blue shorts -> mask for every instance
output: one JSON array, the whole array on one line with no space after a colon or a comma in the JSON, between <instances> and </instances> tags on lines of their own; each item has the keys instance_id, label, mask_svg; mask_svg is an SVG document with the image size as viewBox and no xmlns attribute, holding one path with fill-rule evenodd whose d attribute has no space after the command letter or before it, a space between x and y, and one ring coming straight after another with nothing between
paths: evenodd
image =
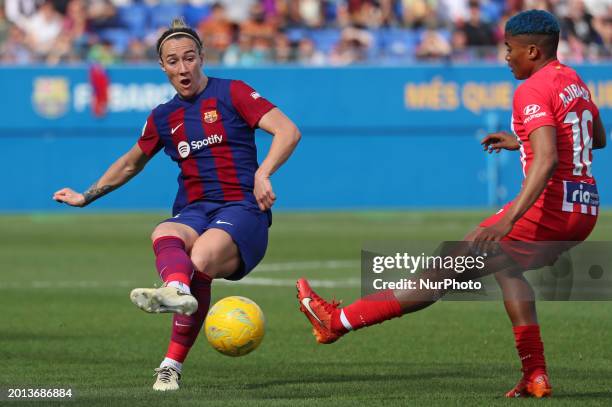
<instances>
[{"instance_id":1,"label":"blue shorts","mask_svg":"<svg viewBox=\"0 0 612 407\"><path fill-rule=\"evenodd\" d=\"M241 259L241 264L238 270L225 279L232 280L240 280L250 272L263 258L267 249L268 237L268 230L272 220L270 211L262 212L256 204L249 201L220 202L216 201L196 201L186 206L174 217L163 221L183 224L192 228L200 235L209 229L214 228L226 231L231 237L238 248Z\"/></svg>"}]
</instances>

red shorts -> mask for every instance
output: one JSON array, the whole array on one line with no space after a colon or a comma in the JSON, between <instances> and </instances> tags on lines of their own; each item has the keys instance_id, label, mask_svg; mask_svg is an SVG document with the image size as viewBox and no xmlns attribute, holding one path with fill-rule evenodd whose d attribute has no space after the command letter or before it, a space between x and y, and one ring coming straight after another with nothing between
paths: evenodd
<instances>
[{"instance_id":1,"label":"red shorts","mask_svg":"<svg viewBox=\"0 0 612 407\"><path fill-rule=\"evenodd\" d=\"M514 244L502 244L502 249L521 265L528 268L537 268L547 265L552 265L561 253L587 238L595 226L598 216L574 212L565 212L532 206L514 225L511 231L503 238L501 242L518 242ZM488 227L498 222L505 214L512 203L511 201L495 214L480 223L480 227ZM569 242L566 244L529 244L529 242Z\"/></svg>"}]
</instances>

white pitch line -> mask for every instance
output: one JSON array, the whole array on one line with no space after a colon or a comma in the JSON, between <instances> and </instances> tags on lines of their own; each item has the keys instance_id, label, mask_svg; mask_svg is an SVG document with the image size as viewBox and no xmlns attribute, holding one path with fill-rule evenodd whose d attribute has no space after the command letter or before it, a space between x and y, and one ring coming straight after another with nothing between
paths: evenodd
<instances>
[{"instance_id":1,"label":"white pitch line","mask_svg":"<svg viewBox=\"0 0 612 407\"><path fill-rule=\"evenodd\" d=\"M295 287L297 281L293 279L278 279L251 277L247 277L242 280L238 281L219 280L214 282L216 283L245 285L256 286L283 287ZM348 278L350 279L336 280L328 280L318 279L308 280L311 286L317 288L343 288L360 287L361 281L359 278Z\"/></svg>"},{"instance_id":2,"label":"white pitch line","mask_svg":"<svg viewBox=\"0 0 612 407\"><path fill-rule=\"evenodd\" d=\"M353 268L360 271L360 262L352 260L329 260L327 261L307 261L297 262L275 263L262 264L256 267L252 272L268 272L285 271L306 270L329 269L338 269Z\"/></svg>"},{"instance_id":3,"label":"white pitch line","mask_svg":"<svg viewBox=\"0 0 612 407\"><path fill-rule=\"evenodd\" d=\"M0 282L0 290L17 289L85 289L108 288L134 288L139 286L143 286L143 282L117 281L108 281L104 282L98 281L32 281L27 283L13 282ZM296 279L284 279L247 277L239 281L232 281L220 279L215 281L214 284L255 286L280 287L295 287ZM350 279L334 280L314 279L308 281L312 287L339 288L359 287L361 280L357 278L348 278Z\"/></svg>"},{"instance_id":4,"label":"white pitch line","mask_svg":"<svg viewBox=\"0 0 612 407\"><path fill-rule=\"evenodd\" d=\"M102 288L130 288L138 286L142 286L142 282L122 280L114 281L92 281L88 280L76 281L45 281L35 280L27 282L0 281L0 289L52 289L75 288L83 289ZM357 272L360 268L360 263L352 260L330 260L326 261L311 261L262 264L254 269L252 273L305 270L328 270L353 268ZM250 275L237 282L220 279L215 281L215 284L237 284L255 286L284 287L294 287L296 281L292 279L266 278ZM340 280L331 280L321 279L309 280L311 286L329 288L342 287L346 288L360 286L360 278L349 278Z\"/></svg>"}]
</instances>

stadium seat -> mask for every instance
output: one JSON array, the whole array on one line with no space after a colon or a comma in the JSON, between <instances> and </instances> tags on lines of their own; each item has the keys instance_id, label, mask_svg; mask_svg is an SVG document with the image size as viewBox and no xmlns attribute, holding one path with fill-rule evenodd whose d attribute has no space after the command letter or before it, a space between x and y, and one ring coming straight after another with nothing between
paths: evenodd
<instances>
[{"instance_id":1,"label":"stadium seat","mask_svg":"<svg viewBox=\"0 0 612 407\"><path fill-rule=\"evenodd\" d=\"M321 51L325 53L329 53L339 41L341 36L341 32L336 29L323 29L321 30L314 30L310 31L310 36L315 44L316 48Z\"/></svg>"},{"instance_id":2,"label":"stadium seat","mask_svg":"<svg viewBox=\"0 0 612 407\"><path fill-rule=\"evenodd\" d=\"M482 15L484 20L490 22L494 22L499 21L503 14L504 10L504 3L497 1L487 1L489 2L484 2L481 6Z\"/></svg>"},{"instance_id":3,"label":"stadium seat","mask_svg":"<svg viewBox=\"0 0 612 407\"><path fill-rule=\"evenodd\" d=\"M148 8L142 4L134 4L121 7L118 8L118 14L122 25L128 29L133 36L141 38L145 35L147 24L147 20Z\"/></svg>"},{"instance_id":4,"label":"stadium seat","mask_svg":"<svg viewBox=\"0 0 612 407\"><path fill-rule=\"evenodd\" d=\"M154 30L158 29L160 27L168 27L172 21L172 19L183 16L183 6L179 4L171 3L161 3L149 8L149 29Z\"/></svg>"},{"instance_id":5,"label":"stadium seat","mask_svg":"<svg viewBox=\"0 0 612 407\"><path fill-rule=\"evenodd\" d=\"M375 63L380 55L382 50L384 46L383 40L379 30L373 30L368 31L371 36L372 40L370 46L367 50L367 56L369 61Z\"/></svg>"},{"instance_id":6,"label":"stadium seat","mask_svg":"<svg viewBox=\"0 0 612 407\"><path fill-rule=\"evenodd\" d=\"M286 31L287 36L291 42L299 42L302 38L307 37L308 37L307 30L300 28L291 28Z\"/></svg>"},{"instance_id":7,"label":"stadium seat","mask_svg":"<svg viewBox=\"0 0 612 407\"><path fill-rule=\"evenodd\" d=\"M449 42L451 41L452 33L447 29L439 28L441 29L436 29L435 31L442 36L445 40ZM420 44L420 43L423 39L424 34L427 30L423 29L415 31L416 36L417 40L416 41L416 45Z\"/></svg>"},{"instance_id":8,"label":"stadium seat","mask_svg":"<svg viewBox=\"0 0 612 407\"><path fill-rule=\"evenodd\" d=\"M130 33L127 29L118 29L114 28L112 29L106 29L99 32L99 35L102 40L110 42L114 48L117 53L122 54L127 50L129 43L132 37Z\"/></svg>"},{"instance_id":9,"label":"stadium seat","mask_svg":"<svg viewBox=\"0 0 612 407\"><path fill-rule=\"evenodd\" d=\"M338 2L336 1L326 1L328 2L324 2L324 15L325 21L329 23L333 23L336 22L337 16L337 12Z\"/></svg>"},{"instance_id":10,"label":"stadium seat","mask_svg":"<svg viewBox=\"0 0 612 407\"><path fill-rule=\"evenodd\" d=\"M198 24L205 18L210 14L210 6L206 5L197 6L190 4L186 4L183 10L183 15L185 18L187 23L192 27L197 28Z\"/></svg>"},{"instance_id":11,"label":"stadium seat","mask_svg":"<svg viewBox=\"0 0 612 407\"><path fill-rule=\"evenodd\" d=\"M379 33L381 47L386 51L386 53L392 56L406 56L414 54L414 52L419 40L419 34L412 30L391 28L389 29L381 29Z\"/></svg>"}]
</instances>

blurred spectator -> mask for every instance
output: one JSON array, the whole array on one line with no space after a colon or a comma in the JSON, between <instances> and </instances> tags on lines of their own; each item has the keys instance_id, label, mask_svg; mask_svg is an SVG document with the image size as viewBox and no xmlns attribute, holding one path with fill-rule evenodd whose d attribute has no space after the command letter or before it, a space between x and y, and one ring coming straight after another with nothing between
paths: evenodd
<instances>
[{"instance_id":1,"label":"blurred spectator","mask_svg":"<svg viewBox=\"0 0 612 407\"><path fill-rule=\"evenodd\" d=\"M246 20L249 16L249 11L254 4L259 3L257 0L220 0L220 3L222 3L227 11L227 15L230 21L237 23L241 23Z\"/></svg>"},{"instance_id":2,"label":"blurred spectator","mask_svg":"<svg viewBox=\"0 0 612 407\"><path fill-rule=\"evenodd\" d=\"M31 18L36 12L40 6L46 0L5 0L3 6L5 9L7 19L21 27L22 29L27 20Z\"/></svg>"},{"instance_id":3,"label":"blurred spectator","mask_svg":"<svg viewBox=\"0 0 612 407\"><path fill-rule=\"evenodd\" d=\"M83 0L70 0L66 6L66 13L63 20L62 28L62 32L73 39L77 39L83 36L86 32L87 18L86 19L87 11Z\"/></svg>"},{"instance_id":4,"label":"blurred spectator","mask_svg":"<svg viewBox=\"0 0 612 407\"><path fill-rule=\"evenodd\" d=\"M175 0L0 0L0 38L1 62L8 63L44 62L51 64L86 60L92 58L106 64L123 61L137 63L158 60L155 42L171 18L182 14L195 25L203 41L207 63L249 66L271 63L329 64L340 65L355 63L404 63L408 61L447 58L452 61L466 62L494 58L502 61L504 56L503 38L506 19L522 10L531 8L546 9L557 15L562 24L562 36L558 54L568 63L612 58L612 0Z\"/></svg>"},{"instance_id":5,"label":"blurred spectator","mask_svg":"<svg viewBox=\"0 0 612 407\"><path fill-rule=\"evenodd\" d=\"M29 64L34 62L34 58L29 48L26 43L26 34L16 25L10 25L8 37L3 45L0 53L0 57L3 63L18 64Z\"/></svg>"},{"instance_id":6,"label":"blurred spectator","mask_svg":"<svg viewBox=\"0 0 612 407\"><path fill-rule=\"evenodd\" d=\"M371 46L372 40L371 34L368 31L354 27L344 28L341 34L341 38L332 51L329 61L332 65L347 65L355 63L363 62L366 60L368 48Z\"/></svg>"},{"instance_id":7,"label":"blurred spectator","mask_svg":"<svg viewBox=\"0 0 612 407\"><path fill-rule=\"evenodd\" d=\"M8 39L10 27L10 24L6 17L5 12L2 6L4 5L0 3L0 49L7 39Z\"/></svg>"},{"instance_id":8,"label":"blurred spectator","mask_svg":"<svg viewBox=\"0 0 612 407\"><path fill-rule=\"evenodd\" d=\"M220 3L215 3L212 7L210 15L198 25L198 30L205 47L207 61L212 62L220 62L223 54L231 44L233 39L233 29L232 24L227 17L225 7Z\"/></svg>"},{"instance_id":9,"label":"blurred spectator","mask_svg":"<svg viewBox=\"0 0 612 407\"><path fill-rule=\"evenodd\" d=\"M354 0L349 2L349 12L351 16L351 20L353 24L359 27L369 28L373 28L373 29L381 27L385 22L385 17L379 1L373 0Z\"/></svg>"},{"instance_id":10,"label":"blurred spectator","mask_svg":"<svg viewBox=\"0 0 612 407\"><path fill-rule=\"evenodd\" d=\"M422 28L427 26L432 27L440 26L437 11L438 2L435 0L401 0L402 8L403 20L406 26L414 29Z\"/></svg>"},{"instance_id":11,"label":"blurred spectator","mask_svg":"<svg viewBox=\"0 0 612 407\"><path fill-rule=\"evenodd\" d=\"M223 57L223 63L227 65L250 66L262 65L270 61L270 50L268 49L255 48L255 42L252 36L241 33L238 38L238 43L230 46Z\"/></svg>"},{"instance_id":12,"label":"blurred spectator","mask_svg":"<svg viewBox=\"0 0 612 407\"><path fill-rule=\"evenodd\" d=\"M119 59L114 50L111 43L105 40L94 40L93 44L90 48L86 59L90 62L95 62L105 66L117 63Z\"/></svg>"},{"instance_id":13,"label":"blurred spectator","mask_svg":"<svg viewBox=\"0 0 612 407\"><path fill-rule=\"evenodd\" d=\"M607 16L612 17L612 0L584 0L585 6L589 13L595 17L605 17Z\"/></svg>"},{"instance_id":14,"label":"blurred spectator","mask_svg":"<svg viewBox=\"0 0 612 407\"><path fill-rule=\"evenodd\" d=\"M77 55L73 46L73 42L69 36L65 34L61 34L55 42L52 49L49 52L46 58L45 62L50 65L55 65L59 63L65 63L78 62L81 58Z\"/></svg>"},{"instance_id":15,"label":"blurred spectator","mask_svg":"<svg viewBox=\"0 0 612 407\"><path fill-rule=\"evenodd\" d=\"M449 43L442 34L434 29L430 28L423 33L421 41L417 47L416 52L416 58L423 60L435 60L449 57L451 53L451 47Z\"/></svg>"},{"instance_id":16,"label":"blurred spectator","mask_svg":"<svg viewBox=\"0 0 612 407\"><path fill-rule=\"evenodd\" d=\"M304 37L299 41L298 45L296 58L296 62L303 65L309 65L320 66L326 64L326 59L323 53L316 49L314 42L309 38Z\"/></svg>"},{"instance_id":17,"label":"blurred spectator","mask_svg":"<svg viewBox=\"0 0 612 407\"><path fill-rule=\"evenodd\" d=\"M324 5L322 1L318 0L295 0L289 1L289 5L288 9L290 18L293 25L302 25L309 28L318 28L323 26L325 22L324 13Z\"/></svg>"},{"instance_id":18,"label":"blurred spectator","mask_svg":"<svg viewBox=\"0 0 612 407\"><path fill-rule=\"evenodd\" d=\"M600 29L600 33L602 38L603 46L602 52L602 56L606 58L612 58L612 12L610 15L602 19Z\"/></svg>"},{"instance_id":19,"label":"blurred spectator","mask_svg":"<svg viewBox=\"0 0 612 407\"><path fill-rule=\"evenodd\" d=\"M276 32L276 27L273 22L266 20L266 16L263 7L260 3L256 3L250 8L249 18L248 18L240 24L240 32L255 37L263 37L271 40L274 36Z\"/></svg>"},{"instance_id":20,"label":"blurred spectator","mask_svg":"<svg viewBox=\"0 0 612 407\"><path fill-rule=\"evenodd\" d=\"M83 0L70 0L66 6L66 13L63 20L61 37L62 45L66 45L70 44L74 49L69 54L79 58L84 59L86 52L87 39L86 34L86 27L87 25L85 4Z\"/></svg>"},{"instance_id":21,"label":"blurred spectator","mask_svg":"<svg viewBox=\"0 0 612 407\"><path fill-rule=\"evenodd\" d=\"M111 0L88 0L87 17L87 22L89 29L95 31L107 28L116 27L120 25L117 16L117 11Z\"/></svg>"},{"instance_id":22,"label":"blurred spectator","mask_svg":"<svg viewBox=\"0 0 612 407\"><path fill-rule=\"evenodd\" d=\"M134 64L144 63L150 61L148 53L146 44L142 41L138 39L132 39L129 43L124 59L125 63L136 63Z\"/></svg>"},{"instance_id":23,"label":"blurred spectator","mask_svg":"<svg viewBox=\"0 0 612 407\"><path fill-rule=\"evenodd\" d=\"M454 30L451 36L451 57L452 61L464 63L469 62L472 58L470 50L467 46L467 37L464 30Z\"/></svg>"},{"instance_id":24,"label":"blurred spectator","mask_svg":"<svg viewBox=\"0 0 612 407\"><path fill-rule=\"evenodd\" d=\"M480 0L469 0L469 16L463 27L465 33L467 38L467 45L470 46L480 47L487 46L492 46L496 45L493 27L488 23L482 20L481 17Z\"/></svg>"},{"instance_id":25,"label":"blurred spectator","mask_svg":"<svg viewBox=\"0 0 612 407\"><path fill-rule=\"evenodd\" d=\"M272 52L272 44L277 31L276 26L271 22L266 20L266 16L263 7L260 3L256 3L251 8L249 18L240 25L240 35L249 37L252 44L252 52L255 54L258 61L269 59Z\"/></svg>"},{"instance_id":26,"label":"blurred spectator","mask_svg":"<svg viewBox=\"0 0 612 407\"><path fill-rule=\"evenodd\" d=\"M46 1L40 7L34 15L24 22L24 29L26 36L26 41L30 48L38 55L45 58L50 51L61 32L62 28L63 20L62 16L56 10L51 1Z\"/></svg>"},{"instance_id":27,"label":"blurred spectator","mask_svg":"<svg viewBox=\"0 0 612 407\"><path fill-rule=\"evenodd\" d=\"M449 21L456 24L461 23L467 20L469 16L468 10L468 0L439 0L437 6L439 13L445 17Z\"/></svg>"},{"instance_id":28,"label":"blurred spectator","mask_svg":"<svg viewBox=\"0 0 612 407\"><path fill-rule=\"evenodd\" d=\"M294 57L293 47L287 35L283 33L277 33L274 42L274 62L281 63L289 63L293 61Z\"/></svg>"},{"instance_id":29,"label":"blurred spectator","mask_svg":"<svg viewBox=\"0 0 612 407\"><path fill-rule=\"evenodd\" d=\"M584 3L582 0L570 0L568 10L568 15L562 20L563 30L566 36L574 37L585 45L602 42L599 36L592 24L593 16L586 11Z\"/></svg>"}]
</instances>

